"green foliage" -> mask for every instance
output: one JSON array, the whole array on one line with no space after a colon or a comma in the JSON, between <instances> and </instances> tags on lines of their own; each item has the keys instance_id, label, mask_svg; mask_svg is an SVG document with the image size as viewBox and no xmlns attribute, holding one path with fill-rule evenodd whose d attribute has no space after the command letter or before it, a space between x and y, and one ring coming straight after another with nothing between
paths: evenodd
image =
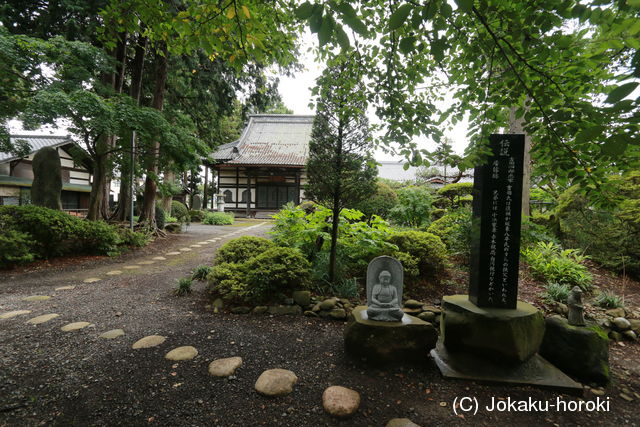
<instances>
[{"instance_id":1,"label":"green foliage","mask_svg":"<svg viewBox=\"0 0 640 427\"><path fill-rule=\"evenodd\" d=\"M32 251L37 242L32 240L30 235L13 229L8 229L4 226L2 216L0 216L0 225L3 230L0 234L0 268L5 268L12 265L30 262L34 260L35 255Z\"/></svg>"},{"instance_id":2,"label":"green foliage","mask_svg":"<svg viewBox=\"0 0 640 427\"><path fill-rule=\"evenodd\" d=\"M129 228L119 227L117 230L120 236L123 245L134 247L142 247L146 245L149 241L149 237L145 234L141 232L137 232L133 231Z\"/></svg>"},{"instance_id":3,"label":"green foliage","mask_svg":"<svg viewBox=\"0 0 640 427\"><path fill-rule=\"evenodd\" d=\"M587 291L591 288L593 279L587 268L581 263L588 258L580 254L579 250L573 249L567 249L563 250L560 246L551 242L539 242L534 246L521 249L521 253L528 264L533 274L538 279L550 283L555 283L572 287L578 285L583 291Z\"/></svg>"},{"instance_id":4,"label":"green foliage","mask_svg":"<svg viewBox=\"0 0 640 427\"><path fill-rule=\"evenodd\" d=\"M432 223L427 229L428 232L440 237L450 253L460 255L469 256L471 243L471 209L463 207L447 213L443 216Z\"/></svg>"},{"instance_id":5,"label":"green foliage","mask_svg":"<svg viewBox=\"0 0 640 427\"><path fill-rule=\"evenodd\" d=\"M178 219L174 217L165 214L165 225L171 223L178 223Z\"/></svg>"},{"instance_id":6,"label":"green foliage","mask_svg":"<svg viewBox=\"0 0 640 427\"><path fill-rule=\"evenodd\" d=\"M295 290L308 288L310 281L310 264L298 250L282 247L273 247L246 262L247 280L250 299L256 302L274 301L280 294L289 295Z\"/></svg>"},{"instance_id":7,"label":"green foliage","mask_svg":"<svg viewBox=\"0 0 640 427\"><path fill-rule=\"evenodd\" d=\"M220 247L217 252L215 260L217 264L224 263L243 263L256 256L275 246L274 242L266 238L251 236L242 236L242 237L231 240Z\"/></svg>"},{"instance_id":8,"label":"green foliage","mask_svg":"<svg viewBox=\"0 0 640 427\"><path fill-rule=\"evenodd\" d=\"M157 203L155 206L155 221L157 226L160 230L164 229L164 227L166 223L166 214L164 210Z\"/></svg>"},{"instance_id":9,"label":"green foliage","mask_svg":"<svg viewBox=\"0 0 640 427\"><path fill-rule=\"evenodd\" d=\"M207 276L211 273L212 268L210 266L204 265L200 265L195 268L195 269L192 274L191 279L193 280L197 280L201 281L206 280Z\"/></svg>"},{"instance_id":10,"label":"green foliage","mask_svg":"<svg viewBox=\"0 0 640 427\"><path fill-rule=\"evenodd\" d=\"M595 301L597 305L603 308L617 308L624 307L623 299L619 296L614 294L613 292L604 291L597 295Z\"/></svg>"},{"instance_id":11,"label":"green foliage","mask_svg":"<svg viewBox=\"0 0 640 427\"><path fill-rule=\"evenodd\" d=\"M192 291L191 286L192 288L193 283L191 278L182 278L180 279L179 279L177 284L173 291L174 295L181 296L187 295L191 293Z\"/></svg>"},{"instance_id":12,"label":"green foliage","mask_svg":"<svg viewBox=\"0 0 640 427\"><path fill-rule=\"evenodd\" d=\"M370 195L355 205L354 208L362 212L366 218L371 218L374 214L385 219L389 217L390 210L397 204L398 197L395 191L388 185L381 181L377 181L374 193Z\"/></svg>"},{"instance_id":13,"label":"green foliage","mask_svg":"<svg viewBox=\"0 0 640 427\"><path fill-rule=\"evenodd\" d=\"M171 203L171 216L176 218L179 222L184 223L188 223L190 219L189 211L185 205L179 201L173 200Z\"/></svg>"},{"instance_id":14,"label":"green foliage","mask_svg":"<svg viewBox=\"0 0 640 427\"><path fill-rule=\"evenodd\" d=\"M62 184L62 175L60 158L56 149L52 147L43 147L34 155L32 165L34 177L31 189L31 195L32 203L36 205L61 210L62 208L61 198Z\"/></svg>"},{"instance_id":15,"label":"green foliage","mask_svg":"<svg viewBox=\"0 0 640 427\"><path fill-rule=\"evenodd\" d=\"M207 212L204 217L202 221L203 224L212 225L230 225L234 223L234 216L232 213L224 212Z\"/></svg>"},{"instance_id":16,"label":"green foliage","mask_svg":"<svg viewBox=\"0 0 640 427\"><path fill-rule=\"evenodd\" d=\"M551 234L546 226L537 223L525 218L522 220L521 229L520 247L523 248L534 246L539 242L558 244L560 243L556 237L552 233ZM539 214L536 218L540 218Z\"/></svg>"},{"instance_id":17,"label":"green foliage","mask_svg":"<svg viewBox=\"0 0 640 427\"><path fill-rule=\"evenodd\" d=\"M560 284L553 282L554 283L549 283L544 287L545 289L543 296L544 300L551 302L555 302L566 303L567 299L571 292L571 287L567 284Z\"/></svg>"},{"instance_id":18,"label":"green foliage","mask_svg":"<svg viewBox=\"0 0 640 427\"><path fill-rule=\"evenodd\" d=\"M112 226L103 221L82 221L83 225L76 237L81 243L81 251L85 253L96 254L103 254L114 255L119 252L119 246L123 243L117 227Z\"/></svg>"},{"instance_id":19,"label":"green foliage","mask_svg":"<svg viewBox=\"0 0 640 427\"><path fill-rule=\"evenodd\" d=\"M202 222L205 216L206 212L202 210L191 210L189 211L190 221L193 222Z\"/></svg>"},{"instance_id":20,"label":"green foliage","mask_svg":"<svg viewBox=\"0 0 640 427\"><path fill-rule=\"evenodd\" d=\"M448 207L455 208L460 207L462 201L465 200L465 196L471 196L473 188L473 183L451 183L453 184L448 184L437 190L436 194L440 197L446 199Z\"/></svg>"},{"instance_id":21,"label":"green foliage","mask_svg":"<svg viewBox=\"0 0 640 427\"><path fill-rule=\"evenodd\" d=\"M431 216L433 199L431 193L427 187L423 186L409 186L411 187L402 188L397 191L398 199L398 203L390 210L389 215L390 219L396 224L405 226L418 228L427 226L431 220Z\"/></svg>"},{"instance_id":22,"label":"green foliage","mask_svg":"<svg viewBox=\"0 0 640 427\"><path fill-rule=\"evenodd\" d=\"M420 231L402 231L391 235L389 239L390 243L396 245L400 251L410 255L416 259L419 273L421 277L435 277L447 267L447 250L445 245L439 237L431 233Z\"/></svg>"}]
</instances>

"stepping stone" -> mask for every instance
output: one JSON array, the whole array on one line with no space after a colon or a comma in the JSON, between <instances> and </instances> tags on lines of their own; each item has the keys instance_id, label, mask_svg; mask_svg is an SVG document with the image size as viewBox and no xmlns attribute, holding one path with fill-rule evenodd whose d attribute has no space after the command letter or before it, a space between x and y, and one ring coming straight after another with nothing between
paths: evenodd
<instances>
[{"instance_id":1,"label":"stepping stone","mask_svg":"<svg viewBox=\"0 0 640 427\"><path fill-rule=\"evenodd\" d=\"M166 258L161 256L157 256L152 259L154 260L166 260Z\"/></svg>"},{"instance_id":2,"label":"stepping stone","mask_svg":"<svg viewBox=\"0 0 640 427\"><path fill-rule=\"evenodd\" d=\"M121 329L114 329L103 333L98 337L105 339L114 339L119 337L125 335L125 332Z\"/></svg>"},{"instance_id":3,"label":"stepping stone","mask_svg":"<svg viewBox=\"0 0 640 427\"><path fill-rule=\"evenodd\" d=\"M102 279L94 277L92 278L88 278L83 280L84 283L93 283L97 282L101 280Z\"/></svg>"},{"instance_id":4,"label":"stepping stone","mask_svg":"<svg viewBox=\"0 0 640 427\"><path fill-rule=\"evenodd\" d=\"M210 241L201 241L203 242L198 242L199 245L205 245L211 243Z\"/></svg>"},{"instance_id":5,"label":"stepping stone","mask_svg":"<svg viewBox=\"0 0 640 427\"><path fill-rule=\"evenodd\" d=\"M194 244L189 246L192 248L198 248L202 247L202 246L198 244Z\"/></svg>"},{"instance_id":6,"label":"stepping stone","mask_svg":"<svg viewBox=\"0 0 640 427\"><path fill-rule=\"evenodd\" d=\"M170 256L179 255L180 255L180 252L169 252L164 255Z\"/></svg>"},{"instance_id":7,"label":"stepping stone","mask_svg":"<svg viewBox=\"0 0 640 427\"><path fill-rule=\"evenodd\" d=\"M213 376L220 377L227 377L233 375L237 369L241 366L243 362L241 357L229 357L231 358L218 359L211 362L208 369L209 373Z\"/></svg>"},{"instance_id":8,"label":"stepping stone","mask_svg":"<svg viewBox=\"0 0 640 427\"><path fill-rule=\"evenodd\" d=\"M417 424L413 423L410 419L406 418L395 418L393 419L392 419L387 423L385 427L421 427Z\"/></svg>"},{"instance_id":9,"label":"stepping stone","mask_svg":"<svg viewBox=\"0 0 640 427\"><path fill-rule=\"evenodd\" d=\"M27 323L35 325L47 322L57 317L59 317L59 314L47 314L39 316L38 316L31 319L26 322Z\"/></svg>"},{"instance_id":10,"label":"stepping stone","mask_svg":"<svg viewBox=\"0 0 640 427\"><path fill-rule=\"evenodd\" d=\"M51 298L51 296L39 295L33 295L35 296L31 296L21 299L24 301L32 302L35 301L42 301L47 300Z\"/></svg>"},{"instance_id":11,"label":"stepping stone","mask_svg":"<svg viewBox=\"0 0 640 427\"><path fill-rule=\"evenodd\" d=\"M323 406L326 412L333 416L342 418L351 416L357 411L360 405L360 394L354 390L340 386L331 386L324 390L322 398Z\"/></svg>"},{"instance_id":12,"label":"stepping stone","mask_svg":"<svg viewBox=\"0 0 640 427\"><path fill-rule=\"evenodd\" d=\"M55 288L56 291L67 290L72 290L76 288L76 286L63 286L61 287Z\"/></svg>"},{"instance_id":13,"label":"stepping stone","mask_svg":"<svg viewBox=\"0 0 640 427\"><path fill-rule=\"evenodd\" d=\"M291 371L283 369L272 369L263 372L254 385L255 390L259 393L266 396L283 396L291 393L298 379L296 375Z\"/></svg>"},{"instance_id":14,"label":"stepping stone","mask_svg":"<svg viewBox=\"0 0 640 427\"><path fill-rule=\"evenodd\" d=\"M124 269L138 269L141 267L137 265L131 265L129 266L125 266Z\"/></svg>"},{"instance_id":15,"label":"stepping stone","mask_svg":"<svg viewBox=\"0 0 640 427\"><path fill-rule=\"evenodd\" d=\"M199 354L196 348L191 346L183 346L174 349L167 353L165 356L166 359L174 361L190 360L194 358Z\"/></svg>"},{"instance_id":16,"label":"stepping stone","mask_svg":"<svg viewBox=\"0 0 640 427\"><path fill-rule=\"evenodd\" d=\"M115 276L113 275L118 275L122 274L122 271L120 270L112 270L114 271L110 271L106 273L106 275Z\"/></svg>"},{"instance_id":17,"label":"stepping stone","mask_svg":"<svg viewBox=\"0 0 640 427\"><path fill-rule=\"evenodd\" d=\"M182 252L186 252L191 251L191 249L186 247L184 248L183 248L178 249Z\"/></svg>"},{"instance_id":18,"label":"stepping stone","mask_svg":"<svg viewBox=\"0 0 640 427\"><path fill-rule=\"evenodd\" d=\"M145 261L142 261L138 262L138 264L143 265L150 265L155 263L155 261L149 260Z\"/></svg>"},{"instance_id":19,"label":"stepping stone","mask_svg":"<svg viewBox=\"0 0 640 427\"><path fill-rule=\"evenodd\" d=\"M14 311L8 312L0 315L0 319L9 319L17 316L20 315L31 313L31 310L18 310Z\"/></svg>"},{"instance_id":20,"label":"stepping stone","mask_svg":"<svg viewBox=\"0 0 640 427\"><path fill-rule=\"evenodd\" d=\"M149 348L157 346L163 343L167 338L162 336L156 335L152 335L143 338L139 340L132 345L132 348L135 349Z\"/></svg>"},{"instance_id":21,"label":"stepping stone","mask_svg":"<svg viewBox=\"0 0 640 427\"><path fill-rule=\"evenodd\" d=\"M61 330L66 332L71 331L82 329L91 325L91 323L87 322L73 322L61 327Z\"/></svg>"}]
</instances>

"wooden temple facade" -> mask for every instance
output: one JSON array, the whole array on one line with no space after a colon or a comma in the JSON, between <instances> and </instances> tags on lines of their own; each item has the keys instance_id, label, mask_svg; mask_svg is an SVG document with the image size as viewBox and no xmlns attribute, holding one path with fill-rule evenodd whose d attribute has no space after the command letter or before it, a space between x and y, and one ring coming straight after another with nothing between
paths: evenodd
<instances>
[{"instance_id":1,"label":"wooden temple facade","mask_svg":"<svg viewBox=\"0 0 640 427\"><path fill-rule=\"evenodd\" d=\"M217 180L218 193L224 195L225 209L252 216L261 211L277 211L287 202L300 203L304 198L304 186L306 182L305 166L308 156L308 150L313 120L313 116L290 115L275 115L264 114L250 116L249 121L239 140L219 147L205 163L205 167L211 167Z\"/></svg>"}]
</instances>

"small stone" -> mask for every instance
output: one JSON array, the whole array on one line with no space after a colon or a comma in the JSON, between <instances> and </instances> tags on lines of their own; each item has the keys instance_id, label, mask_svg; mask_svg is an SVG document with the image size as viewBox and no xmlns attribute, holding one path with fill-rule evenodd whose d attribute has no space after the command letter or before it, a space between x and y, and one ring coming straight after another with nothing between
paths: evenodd
<instances>
[{"instance_id":1,"label":"small stone","mask_svg":"<svg viewBox=\"0 0 640 427\"><path fill-rule=\"evenodd\" d=\"M241 357L229 357L231 358L218 359L211 362L208 369L209 373L213 376L220 377L228 377L234 374L237 369L242 366L243 361Z\"/></svg>"},{"instance_id":2,"label":"small stone","mask_svg":"<svg viewBox=\"0 0 640 427\"><path fill-rule=\"evenodd\" d=\"M623 399L629 402L631 402L635 400L630 396L624 393L620 393L619 397L620 396Z\"/></svg>"},{"instance_id":3,"label":"small stone","mask_svg":"<svg viewBox=\"0 0 640 427\"><path fill-rule=\"evenodd\" d=\"M200 245L205 245L211 243L210 241L202 241L197 243Z\"/></svg>"},{"instance_id":4,"label":"small stone","mask_svg":"<svg viewBox=\"0 0 640 427\"><path fill-rule=\"evenodd\" d=\"M413 299L409 299L404 303L404 307L415 309L421 309L424 305L423 303Z\"/></svg>"},{"instance_id":5,"label":"small stone","mask_svg":"<svg viewBox=\"0 0 640 427\"><path fill-rule=\"evenodd\" d=\"M360 395L357 391L341 386L330 386L323 393L323 406L326 412L335 417L348 417L354 414L358 409L360 405Z\"/></svg>"},{"instance_id":6,"label":"small stone","mask_svg":"<svg viewBox=\"0 0 640 427\"><path fill-rule=\"evenodd\" d=\"M256 315L265 314L268 310L268 306L256 306L252 311L253 314L258 314Z\"/></svg>"},{"instance_id":7,"label":"small stone","mask_svg":"<svg viewBox=\"0 0 640 427\"><path fill-rule=\"evenodd\" d=\"M179 251L183 252L187 252L191 251L191 249L187 247L183 247L185 248L180 248Z\"/></svg>"},{"instance_id":8,"label":"small stone","mask_svg":"<svg viewBox=\"0 0 640 427\"><path fill-rule=\"evenodd\" d=\"M63 287L58 287L54 289L57 291L67 290L71 290L75 289L75 286L61 286Z\"/></svg>"},{"instance_id":9,"label":"small stone","mask_svg":"<svg viewBox=\"0 0 640 427\"><path fill-rule=\"evenodd\" d=\"M27 323L35 325L47 322L57 317L59 317L59 314L51 313L53 314L47 314L35 317L31 319L26 322Z\"/></svg>"},{"instance_id":10,"label":"small stone","mask_svg":"<svg viewBox=\"0 0 640 427\"><path fill-rule=\"evenodd\" d=\"M616 330L620 331L624 331L630 329L631 325L629 321L623 317L617 317L612 320L612 324Z\"/></svg>"},{"instance_id":11,"label":"small stone","mask_svg":"<svg viewBox=\"0 0 640 427\"><path fill-rule=\"evenodd\" d=\"M347 317L346 312L344 309L334 309L329 312L329 316L331 319L338 320L346 320Z\"/></svg>"},{"instance_id":12,"label":"small stone","mask_svg":"<svg viewBox=\"0 0 640 427\"><path fill-rule=\"evenodd\" d=\"M591 391L591 393L597 396L604 396L605 394L605 393L604 389L600 388L592 388Z\"/></svg>"},{"instance_id":13,"label":"small stone","mask_svg":"<svg viewBox=\"0 0 640 427\"><path fill-rule=\"evenodd\" d=\"M222 299L220 298L218 298L214 300L212 305L213 305L214 308L218 308L220 309L224 307L224 303Z\"/></svg>"},{"instance_id":14,"label":"small stone","mask_svg":"<svg viewBox=\"0 0 640 427\"><path fill-rule=\"evenodd\" d=\"M61 327L61 330L66 332L78 330L82 329L91 325L89 322L73 322Z\"/></svg>"},{"instance_id":15,"label":"small stone","mask_svg":"<svg viewBox=\"0 0 640 427\"><path fill-rule=\"evenodd\" d=\"M294 302L298 305L305 307L310 305L311 303L311 295L310 291L294 291L292 295Z\"/></svg>"},{"instance_id":16,"label":"small stone","mask_svg":"<svg viewBox=\"0 0 640 427\"><path fill-rule=\"evenodd\" d=\"M152 335L143 338L134 343L132 346L133 349L138 349L154 347L159 345L163 343L166 339L166 337L157 335Z\"/></svg>"},{"instance_id":17,"label":"small stone","mask_svg":"<svg viewBox=\"0 0 640 427\"><path fill-rule=\"evenodd\" d=\"M302 310L300 306L296 305L288 306L281 305L277 306L270 306L268 309L268 313L275 316L286 315L298 315L302 313Z\"/></svg>"},{"instance_id":18,"label":"small stone","mask_svg":"<svg viewBox=\"0 0 640 427\"><path fill-rule=\"evenodd\" d=\"M17 316L20 315L31 313L31 310L15 310L17 311L12 311L4 313L5 314L0 315L0 319L9 319Z\"/></svg>"},{"instance_id":19,"label":"small stone","mask_svg":"<svg viewBox=\"0 0 640 427\"><path fill-rule=\"evenodd\" d=\"M435 313L437 315L441 314L442 310L440 308L430 305L427 305L423 306L423 311L427 311Z\"/></svg>"},{"instance_id":20,"label":"small stone","mask_svg":"<svg viewBox=\"0 0 640 427\"><path fill-rule=\"evenodd\" d=\"M402 311L410 315L412 315L416 316L421 313L423 312L421 308L410 308L404 307L406 308L402 308Z\"/></svg>"},{"instance_id":21,"label":"small stone","mask_svg":"<svg viewBox=\"0 0 640 427\"><path fill-rule=\"evenodd\" d=\"M428 311L427 311L420 313L417 317L421 320L432 323L434 322L436 318L436 314L432 312Z\"/></svg>"},{"instance_id":22,"label":"small stone","mask_svg":"<svg viewBox=\"0 0 640 427\"><path fill-rule=\"evenodd\" d=\"M627 330L623 332L622 331L622 335L628 339L632 341L638 340L637 339L637 334L632 330Z\"/></svg>"},{"instance_id":23,"label":"small stone","mask_svg":"<svg viewBox=\"0 0 640 427\"><path fill-rule=\"evenodd\" d=\"M294 299L292 298L286 298L283 300L283 304L289 306L294 305Z\"/></svg>"},{"instance_id":24,"label":"small stone","mask_svg":"<svg viewBox=\"0 0 640 427\"><path fill-rule=\"evenodd\" d=\"M199 354L196 348L191 346L182 346L169 351L165 356L166 360L179 361L186 360L190 360L194 358Z\"/></svg>"},{"instance_id":25,"label":"small stone","mask_svg":"<svg viewBox=\"0 0 640 427\"><path fill-rule=\"evenodd\" d=\"M332 309L336 306L337 302L337 298L331 298L325 300L321 302L319 306L321 310L327 310L327 311Z\"/></svg>"},{"instance_id":26,"label":"small stone","mask_svg":"<svg viewBox=\"0 0 640 427\"><path fill-rule=\"evenodd\" d=\"M318 317L318 314L316 312L308 310L309 311L304 311L304 316L309 317Z\"/></svg>"},{"instance_id":27,"label":"small stone","mask_svg":"<svg viewBox=\"0 0 640 427\"><path fill-rule=\"evenodd\" d=\"M394 418L389 421L386 425L386 427L421 427L417 424L413 423L410 419L406 418Z\"/></svg>"},{"instance_id":28,"label":"small stone","mask_svg":"<svg viewBox=\"0 0 640 427\"><path fill-rule=\"evenodd\" d=\"M157 256L152 258L154 259L152 260L166 260L166 258L161 256Z\"/></svg>"},{"instance_id":29,"label":"small stone","mask_svg":"<svg viewBox=\"0 0 640 427\"><path fill-rule=\"evenodd\" d=\"M569 311L568 307L566 304L558 302L555 305L553 308L554 312L555 312L562 315L567 315Z\"/></svg>"},{"instance_id":30,"label":"small stone","mask_svg":"<svg viewBox=\"0 0 640 427\"><path fill-rule=\"evenodd\" d=\"M312 311L315 312L316 312L316 313L321 311L320 304L321 303L317 303L313 306Z\"/></svg>"},{"instance_id":31,"label":"small stone","mask_svg":"<svg viewBox=\"0 0 640 427\"><path fill-rule=\"evenodd\" d=\"M21 300L29 302L39 301L43 301L47 300L51 298L51 296L41 295L36 295L32 296L26 297Z\"/></svg>"},{"instance_id":32,"label":"small stone","mask_svg":"<svg viewBox=\"0 0 640 427\"><path fill-rule=\"evenodd\" d=\"M120 329L114 329L103 333L98 337L105 339L114 339L119 337L125 335L125 334L124 330Z\"/></svg>"},{"instance_id":33,"label":"small stone","mask_svg":"<svg viewBox=\"0 0 640 427\"><path fill-rule=\"evenodd\" d=\"M202 247L202 246L198 244L194 244L189 246L192 248L198 248Z\"/></svg>"},{"instance_id":34,"label":"small stone","mask_svg":"<svg viewBox=\"0 0 640 427\"><path fill-rule=\"evenodd\" d=\"M144 260L146 261L141 261L136 264L145 265L150 265L155 263L155 261L151 260Z\"/></svg>"},{"instance_id":35,"label":"small stone","mask_svg":"<svg viewBox=\"0 0 640 427\"><path fill-rule=\"evenodd\" d=\"M171 256L180 255L180 252L169 252L164 255Z\"/></svg>"},{"instance_id":36,"label":"small stone","mask_svg":"<svg viewBox=\"0 0 640 427\"><path fill-rule=\"evenodd\" d=\"M128 266L125 266L124 269L138 269L141 267L138 265L132 265Z\"/></svg>"},{"instance_id":37,"label":"small stone","mask_svg":"<svg viewBox=\"0 0 640 427\"><path fill-rule=\"evenodd\" d=\"M611 340L616 341L622 341L622 335L618 332L614 331L610 331L608 335Z\"/></svg>"},{"instance_id":38,"label":"small stone","mask_svg":"<svg viewBox=\"0 0 640 427\"><path fill-rule=\"evenodd\" d=\"M95 277L91 277L93 278L88 278L83 280L84 283L94 283L99 281L102 279Z\"/></svg>"},{"instance_id":39,"label":"small stone","mask_svg":"<svg viewBox=\"0 0 640 427\"><path fill-rule=\"evenodd\" d=\"M605 313L610 316L615 318L620 317L625 317L626 315L624 308L620 307L616 308L614 308L606 310Z\"/></svg>"},{"instance_id":40,"label":"small stone","mask_svg":"<svg viewBox=\"0 0 640 427\"><path fill-rule=\"evenodd\" d=\"M296 375L292 371L283 369L269 369L271 370L264 371L257 380L254 387L257 392L266 396L283 396L291 393L298 379Z\"/></svg>"},{"instance_id":41,"label":"small stone","mask_svg":"<svg viewBox=\"0 0 640 427\"><path fill-rule=\"evenodd\" d=\"M234 307L230 309L231 313L236 314L247 314L251 312L251 308L246 306L237 306L239 307Z\"/></svg>"},{"instance_id":42,"label":"small stone","mask_svg":"<svg viewBox=\"0 0 640 427\"><path fill-rule=\"evenodd\" d=\"M123 274L121 270L112 270L114 271L110 271L105 274L111 276Z\"/></svg>"},{"instance_id":43,"label":"small stone","mask_svg":"<svg viewBox=\"0 0 640 427\"><path fill-rule=\"evenodd\" d=\"M640 333L640 319L628 319L630 326L631 329L636 332L636 334Z\"/></svg>"}]
</instances>

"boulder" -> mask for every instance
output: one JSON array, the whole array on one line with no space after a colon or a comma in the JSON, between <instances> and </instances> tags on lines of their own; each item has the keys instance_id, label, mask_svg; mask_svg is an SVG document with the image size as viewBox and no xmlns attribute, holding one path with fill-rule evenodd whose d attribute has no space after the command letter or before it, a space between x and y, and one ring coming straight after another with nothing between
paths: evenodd
<instances>
[{"instance_id":1,"label":"boulder","mask_svg":"<svg viewBox=\"0 0 640 427\"><path fill-rule=\"evenodd\" d=\"M616 308L614 308L606 310L606 314L612 317L624 317L626 314L624 308L620 307Z\"/></svg>"},{"instance_id":2,"label":"boulder","mask_svg":"<svg viewBox=\"0 0 640 427\"><path fill-rule=\"evenodd\" d=\"M421 320L422 320L426 322L432 323L434 322L436 318L436 314L432 312L427 311L420 313L417 317Z\"/></svg>"},{"instance_id":3,"label":"boulder","mask_svg":"<svg viewBox=\"0 0 640 427\"><path fill-rule=\"evenodd\" d=\"M233 375L238 368L242 366L243 360L239 357L229 357L231 358L218 359L211 362L208 369L209 373L213 376L220 377L227 377Z\"/></svg>"},{"instance_id":4,"label":"boulder","mask_svg":"<svg viewBox=\"0 0 640 427\"><path fill-rule=\"evenodd\" d=\"M298 305L305 307L309 306L311 303L311 295L310 291L294 291L292 297L295 303Z\"/></svg>"},{"instance_id":5,"label":"boulder","mask_svg":"<svg viewBox=\"0 0 640 427\"><path fill-rule=\"evenodd\" d=\"M617 317L612 320L612 324L614 328L618 331L625 331L629 329L631 329L631 324L626 318L622 317Z\"/></svg>"},{"instance_id":6,"label":"boulder","mask_svg":"<svg viewBox=\"0 0 640 427\"><path fill-rule=\"evenodd\" d=\"M635 331L637 335L639 332L640 334L640 319L628 319L629 321L631 330Z\"/></svg>"},{"instance_id":7,"label":"boulder","mask_svg":"<svg viewBox=\"0 0 640 427\"><path fill-rule=\"evenodd\" d=\"M269 306L268 313L276 316L285 315L299 315L303 312L300 306L296 305L286 306L280 305L278 306Z\"/></svg>"},{"instance_id":8,"label":"boulder","mask_svg":"<svg viewBox=\"0 0 640 427\"><path fill-rule=\"evenodd\" d=\"M385 322L368 320L366 313L367 306L358 306L353 311L344 331L345 349L351 355L358 358L363 358L376 364L399 363L404 361L415 362L425 362L429 351L435 347L438 338L436 329L433 325L406 314L402 322Z\"/></svg>"},{"instance_id":9,"label":"boulder","mask_svg":"<svg viewBox=\"0 0 640 427\"><path fill-rule=\"evenodd\" d=\"M605 332L598 325L580 326L569 325L567 319L559 316L553 316L546 319L546 329L539 353L546 359L567 374L572 376L584 383L595 383L603 386L609 382L610 374L608 359L609 349L609 341Z\"/></svg>"},{"instance_id":10,"label":"boulder","mask_svg":"<svg viewBox=\"0 0 640 427\"><path fill-rule=\"evenodd\" d=\"M252 311L253 314L263 314L267 312L268 311L268 307L266 306L256 306Z\"/></svg>"},{"instance_id":11,"label":"boulder","mask_svg":"<svg viewBox=\"0 0 640 427\"><path fill-rule=\"evenodd\" d=\"M250 313L252 309L250 307L246 306L237 306L239 307L234 307L230 309L231 313L236 314L246 314Z\"/></svg>"},{"instance_id":12,"label":"boulder","mask_svg":"<svg viewBox=\"0 0 640 427\"><path fill-rule=\"evenodd\" d=\"M486 308L478 307L470 301L467 295L453 295L443 297L443 311L441 322L441 334L444 345L450 352L467 352L478 356L491 358L505 363L518 364L528 360L538 351L544 335L545 325L544 317L540 311L528 303L518 301L516 309Z\"/></svg>"},{"instance_id":13,"label":"boulder","mask_svg":"<svg viewBox=\"0 0 640 427\"><path fill-rule=\"evenodd\" d=\"M337 303L337 299L335 298L331 298L325 300L321 302L319 308L322 310L329 310L334 309Z\"/></svg>"},{"instance_id":14,"label":"boulder","mask_svg":"<svg viewBox=\"0 0 640 427\"><path fill-rule=\"evenodd\" d=\"M632 330L627 330L621 333L626 338L633 341L637 340L637 334Z\"/></svg>"},{"instance_id":15,"label":"boulder","mask_svg":"<svg viewBox=\"0 0 640 427\"><path fill-rule=\"evenodd\" d=\"M608 333L608 337L612 340L617 342L618 341L622 341L623 339L623 335L620 333L615 331L611 331Z\"/></svg>"},{"instance_id":16,"label":"boulder","mask_svg":"<svg viewBox=\"0 0 640 427\"><path fill-rule=\"evenodd\" d=\"M287 395L291 393L298 379L296 375L291 371L283 369L272 369L263 372L255 383L255 390L262 395L274 397Z\"/></svg>"},{"instance_id":17,"label":"boulder","mask_svg":"<svg viewBox=\"0 0 640 427\"><path fill-rule=\"evenodd\" d=\"M309 317L318 317L318 314L316 312L308 310L309 311L304 311L304 316Z\"/></svg>"},{"instance_id":18,"label":"boulder","mask_svg":"<svg viewBox=\"0 0 640 427\"><path fill-rule=\"evenodd\" d=\"M357 391L341 386L332 386L325 389L322 396L323 406L324 410L330 415L341 418L345 418L354 414L359 408L361 399L360 395Z\"/></svg>"},{"instance_id":19,"label":"boulder","mask_svg":"<svg viewBox=\"0 0 640 427\"><path fill-rule=\"evenodd\" d=\"M340 308L335 308L328 312L330 318L334 320L346 320L347 316L346 312L344 309Z\"/></svg>"},{"instance_id":20,"label":"boulder","mask_svg":"<svg viewBox=\"0 0 640 427\"><path fill-rule=\"evenodd\" d=\"M417 424L413 423L410 419L406 418L394 418L389 421L386 425L386 427L421 427Z\"/></svg>"},{"instance_id":21,"label":"boulder","mask_svg":"<svg viewBox=\"0 0 640 427\"><path fill-rule=\"evenodd\" d=\"M424 303L418 301L413 299L409 299L404 303L404 307L408 308L417 309L421 309L424 305Z\"/></svg>"}]
</instances>

